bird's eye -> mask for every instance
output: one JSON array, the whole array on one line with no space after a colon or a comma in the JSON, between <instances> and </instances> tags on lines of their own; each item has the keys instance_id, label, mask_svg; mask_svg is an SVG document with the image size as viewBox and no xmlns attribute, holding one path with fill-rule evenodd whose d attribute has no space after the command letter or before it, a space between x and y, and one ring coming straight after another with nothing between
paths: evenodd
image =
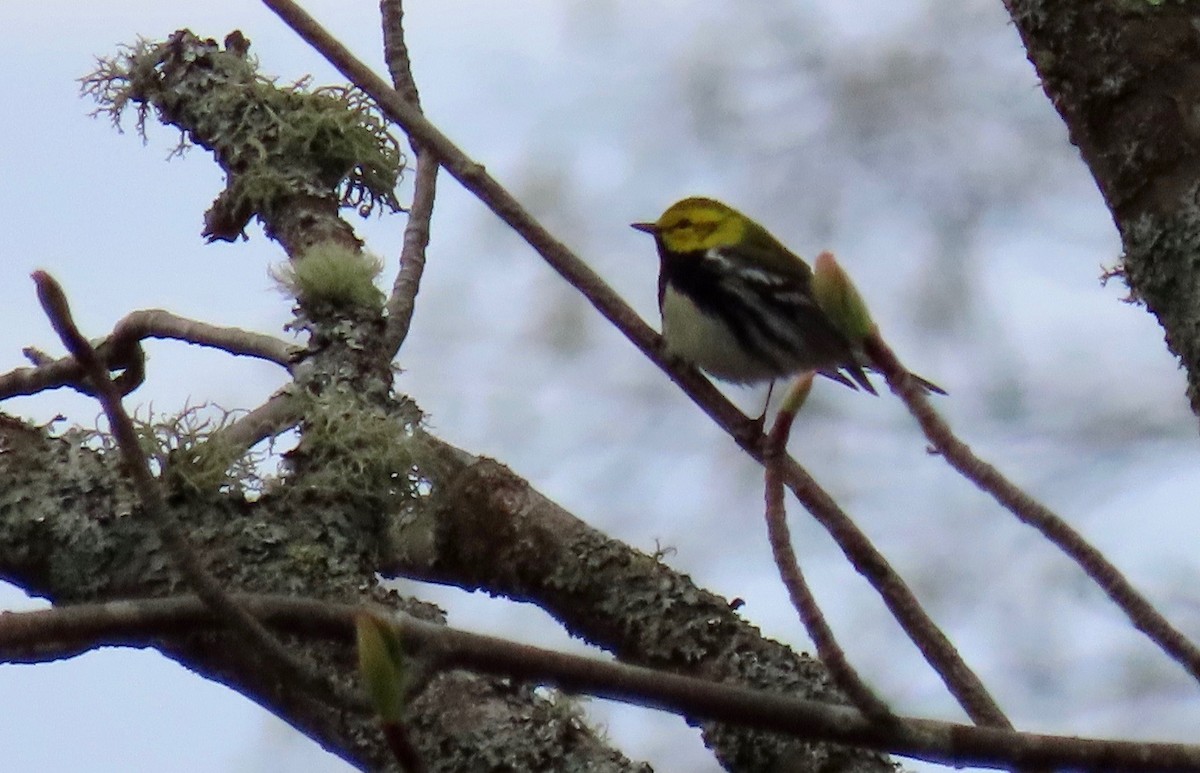
<instances>
[{"instance_id":1,"label":"bird's eye","mask_svg":"<svg viewBox=\"0 0 1200 773\"><path fill-rule=\"evenodd\" d=\"M688 218L685 218L677 222L676 227L679 228L689 228L693 226L693 222Z\"/></svg>"}]
</instances>

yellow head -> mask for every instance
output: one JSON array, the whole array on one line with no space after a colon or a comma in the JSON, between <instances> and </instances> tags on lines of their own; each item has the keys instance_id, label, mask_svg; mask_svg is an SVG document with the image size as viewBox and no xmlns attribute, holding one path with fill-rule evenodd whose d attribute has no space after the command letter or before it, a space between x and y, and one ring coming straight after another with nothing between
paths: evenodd
<instances>
[{"instance_id":1,"label":"yellow head","mask_svg":"<svg viewBox=\"0 0 1200 773\"><path fill-rule=\"evenodd\" d=\"M740 213L716 200L700 197L690 197L673 204L655 222L631 224L635 229L650 233L658 237L666 251L674 253L688 253L741 244L747 236L747 231L754 223Z\"/></svg>"}]
</instances>

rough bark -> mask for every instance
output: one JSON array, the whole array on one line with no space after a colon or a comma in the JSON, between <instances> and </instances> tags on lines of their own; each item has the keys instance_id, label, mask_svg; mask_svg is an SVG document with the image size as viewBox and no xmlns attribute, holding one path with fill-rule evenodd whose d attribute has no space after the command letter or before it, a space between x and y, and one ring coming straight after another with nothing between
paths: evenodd
<instances>
[{"instance_id":1,"label":"rough bark","mask_svg":"<svg viewBox=\"0 0 1200 773\"><path fill-rule=\"evenodd\" d=\"M836 699L819 664L768 641L734 615L726 602L696 588L661 564L589 530L493 462L482 464L420 431L420 411L394 392L381 310L300 298L296 327L310 334L307 349L297 355L291 394L300 408L302 441L287 457L288 473L252 502L239 494L197 489L166 466L160 478L197 554L229 590L281 593L345 602L380 601L426 618L441 619L438 609L385 592L377 584L378 573L399 568L398 553L427 550L432 542L461 539L464 548L489 542L497 524L488 521L495 497L514 492L542 503L564 528L556 535L541 522L512 520L504 525L507 540L537 543L556 562L529 566L551 574L539 581L519 567L491 566L498 574L482 578L468 563L440 569L439 580L516 595L544 605L574 631L632 661ZM205 227L210 238L234 238L252 216L297 259L317 245L336 243L352 258L361 244L337 213L340 198L321 159L300 158L278 139L292 129L275 125L276 117L299 101L307 126L330 102L270 93L247 65L245 40L231 35L225 48L181 30L162 45L138 44L121 64L93 78L93 87L119 104L142 103L212 152L227 174L228 189L216 200ZM58 604L168 595L188 591L121 475L113 453L95 448L94 439L71 431L59 437L0 414L0 577ZM607 745L566 702L548 701L527 685L455 671L431 675L411 698L408 718L416 747L430 770L643 770ZM324 702L277 680L234 638L213 634L161 642L163 651L200 673L237 689L352 763L369 770L393 767L370 713ZM803 744L749 731L709 726L707 736L731 770L888 771L892 766L879 754L825 744ZM347 686L354 684L354 652L349 646L288 641ZM269 128L263 158L234 143L262 121ZM524 592L504 583L506 574L527 576ZM416 495L416 479L434 481L433 495ZM426 525L427 533L397 526L412 519ZM522 561L521 552L504 552L504 561ZM600 573L601 565L621 568L616 574ZM609 584L598 594L597 576Z\"/></svg>"},{"instance_id":2,"label":"rough bark","mask_svg":"<svg viewBox=\"0 0 1200 773\"><path fill-rule=\"evenodd\" d=\"M1200 414L1200 154L1200 36L1200 10L1193 3L1108 0L1069 0L1062 2L1007 0L1006 5L1051 101L1060 114L1103 195L1122 238L1124 250L1122 271L1134 295L1156 316L1165 331L1167 344L1187 370L1188 396L1194 413Z\"/></svg>"}]
</instances>

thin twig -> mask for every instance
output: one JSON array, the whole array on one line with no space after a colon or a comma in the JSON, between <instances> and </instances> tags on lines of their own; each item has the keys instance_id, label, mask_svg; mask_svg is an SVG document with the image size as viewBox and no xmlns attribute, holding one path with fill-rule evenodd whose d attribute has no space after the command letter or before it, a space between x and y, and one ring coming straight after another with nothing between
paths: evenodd
<instances>
[{"instance_id":1,"label":"thin twig","mask_svg":"<svg viewBox=\"0 0 1200 773\"><path fill-rule=\"evenodd\" d=\"M391 294L386 304L387 324L385 331L385 351L394 357L408 335L415 309L415 301L425 266L426 250L430 236L430 223L434 202L438 164L430 151L418 151L414 149L416 164L413 199L408 215L408 223L405 229L400 259L400 265Z\"/></svg>"},{"instance_id":2,"label":"thin twig","mask_svg":"<svg viewBox=\"0 0 1200 773\"><path fill-rule=\"evenodd\" d=\"M424 773L425 767L412 741L406 725L400 722L385 721L380 724L386 742L390 751L404 773Z\"/></svg>"},{"instance_id":3,"label":"thin twig","mask_svg":"<svg viewBox=\"0 0 1200 773\"><path fill-rule=\"evenodd\" d=\"M867 342L868 353L886 379L890 387L904 402L921 427L927 439L953 468L992 497L1022 522L1034 528L1080 566L1143 633L1200 682L1200 649L1162 615L1103 554L1058 515L1007 479L997 468L976 456L967 444L957 438L950 427L935 410L889 346L877 334Z\"/></svg>"},{"instance_id":4,"label":"thin twig","mask_svg":"<svg viewBox=\"0 0 1200 773\"><path fill-rule=\"evenodd\" d=\"M42 307L66 348L79 363L104 410L127 472L142 506L158 529L165 545L180 571L199 596L217 615L257 648L256 654L269 666L279 668L281 674L325 696L353 705L362 699L339 688L294 655L252 615L237 604L218 581L208 572L191 546L185 533L170 511L138 440L134 425L122 405L120 396L97 353L75 324L64 292L59 284L45 271L35 271L32 275Z\"/></svg>"},{"instance_id":5,"label":"thin twig","mask_svg":"<svg viewBox=\"0 0 1200 773\"><path fill-rule=\"evenodd\" d=\"M294 348L277 338L232 327L217 326L179 316L163 310L151 309L132 312L117 323L112 333L95 348L107 371L119 369L125 370L117 379L119 393L126 395L140 384L144 374L142 366L144 357L138 345L144 339L171 339L222 350L235 355L259 358L291 369ZM0 400L15 396L30 395L46 390L69 386L91 394L79 362L73 356L55 360L37 361L36 367L15 369L0 376Z\"/></svg>"},{"instance_id":6,"label":"thin twig","mask_svg":"<svg viewBox=\"0 0 1200 773\"><path fill-rule=\"evenodd\" d=\"M657 362L665 365L666 360L658 350L658 336L621 299L615 292L579 258L528 213L482 166L468 157L399 93L391 87L320 26L318 22L292 0L262 0L266 5L347 78L372 98L387 117L396 123L424 149L432 151L446 170L467 189L473 193L546 259L549 264L573 285L581 289L596 308ZM748 426L753 423L742 417Z\"/></svg>"},{"instance_id":7,"label":"thin twig","mask_svg":"<svg viewBox=\"0 0 1200 773\"><path fill-rule=\"evenodd\" d=\"M262 441L275 436L298 424L303 418L288 387L273 396L261 405L214 434L214 438L219 437L221 442L232 448L248 450Z\"/></svg>"},{"instance_id":8,"label":"thin twig","mask_svg":"<svg viewBox=\"0 0 1200 773\"><path fill-rule=\"evenodd\" d=\"M385 61L395 89L404 100L420 111L421 109L419 92L414 79L403 26L403 0L380 0L380 7L382 23Z\"/></svg>"},{"instance_id":9,"label":"thin twig","mask_svg":"<svg viewBox=\"0 0 1200 773\"><path fill-rule=\"evenodd\" d=\"M981 725L1008 728L1012 725L979 678L966 663L954 645L923 608L910 588L852 520L803 467L788 457L785 472L788 487L814 518L828 531L856 571L864 577L878 593L891 614L942 680L951 694L972 720Z\"/></svg>"},{"instance_id":10,"label":"thin twig","mask_svg":"<svg viewBox=\"0 0 1200 773\"><path fill-rule=\"evenodd\" d=\"M130 342L149 338L178 340L197 345L219 349L234 355L261 359L290 369L299 349L276 337L229 326L219 326L180 316L161 309L150 309L132 312L117 323L108 342L116 350Z\"/></svg>"},{"instance_id":11,"label":"thin twig","mask_svg":"<svg viewBox=\"0 0 1200 773\"><path fill-rule=\"evenodd\" d=\"M400 258L400 267L386 306L388 317L385 332L385 349L393 358L408 335L426 259L439 165L435 153L426 149L410 134L410 142L415 159L413 199L408 215ZM420 112L419 94L412 73L403 28L403 9L401 0L380 0L385 57L396 91Z\"/></svg>"},{"instance_id":12,"label":"thin twig","mask_svg":"<svg viewBox=\"0 0 1200 773\"><path fill-rule=\"evenodd\" d=\"M852 666L835 637L804 577L792 546L790 532L786 519L783 459L798 405L790 400L778 413L764 448L766 519L769 541L776 566L793 605L816 647L819 658L827 667L837 685L864 714L878 722L894 721L895 717L890 708L870 687ZM794 395L811 388L812 378L810 373L805 384L802 380L791 390Z\"/></svg>"},{"instance_id":13,"label":"thin twig","mask_svg":"<svg viewBox=\"0 0 1200 773\"><path fill-rule=\"evenodd\" d=\"M561 653L437 625L389 610L369 609L369 613L390 621L404 647L442 669L465 668L669 711L691 718L703 718L778 731L809 740L838 742L946 764L1007 768L1038 764L1075 770L1200 771L1200 745L1099 740L1035 734L904 717L892 723L875 723L853 708L604 660ZM48 661L56 648L74 655L86 646L154 646L161 637L183 636L229 624L196 596L89 604L18 613L0 613L0 662ZM277 595L236 594L233 601L269 625L295 635L353 643L356 616L364 612L364 607Z\"/></svg>"},{"instance_id":14,"label":"thin twig","mask_svg":"<svg viewBox=\"0 0 1200 773\"><path fill-rule=\"evenodd\" d=\"M536 220L478 163L468 157L431 123L318 24L311 16L291 0L263 0L280 18L355 85L371 96L381 110L423 146L433 150L446 170L496 214L673 381L751 456L761 463L764 438L758 423L743 414L695 369L677 362L664 352L660 337L593 270ZM952 645L919 605L914 595L866 537L809 474L789 457L786 472L787 484L800 501L830 533L854 565L880 593L889 608L974 722L1002 727L1009 726L1008 720Z\"/></svg>"}]
</instances>

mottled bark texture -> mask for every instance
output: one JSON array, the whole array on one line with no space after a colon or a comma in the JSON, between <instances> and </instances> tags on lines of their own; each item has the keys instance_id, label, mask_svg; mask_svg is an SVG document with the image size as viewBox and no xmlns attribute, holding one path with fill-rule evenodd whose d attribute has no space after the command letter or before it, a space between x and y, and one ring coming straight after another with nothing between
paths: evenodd
<instances>
[{"instance_id":1,"label":"mottled bark texture","mask_svg":"<svg viewBox=\"0 0 1200 773\"><path fill-rule=\"evenodd\" d=\"M760 631L739 617L727 601L703 589L659 560L606 537L539 493L525 480L494 460L473 456L426 435L423 470L432 485L432 506L406 513L392 521L387 548L381 558L381 571L457 585L536 604L554 616L571 634L614 653L623 662L788 693L794 696L845 704L821 663L762 636ZM890 771L894 768L883 755L822 743L805 743L775 734L692 720L702 728L706 742L729 771Z\"/></svg>"},{"instance_id":2,"label":"mottled bark texture","mask_svg":"<svg viewBox=\"0 0 1200 773\"><path fill-rule=\"evenodd\" d=\"M1189 399L1194 413L1200 414L1200 88L1200 8L1195 3L1141 0L1007 0L1006 4L1050 100L1062 116L1109 207L1122 238L1124 250L1122 270L1135 298L1144 302L1165 330L1167 344L1187 370Z\"/></svg>"},{"instance_id":3,"label":"mottled bark texture","mask_svg":"<svg viewBox=\"0 0 1200 773\"><path fill-rule=\"evenodd\" d=\"M658 562L587 528L501 466L451 448L423 432L417 407L392 391L391 353L385 350L383 306L333 292L328 281L297 288L297 329L308 334L307 348L296 355L288 398L300 420L301 443L287 455L287 473L252 499L215 485L199 485L188 471L203 443L164 458L160 482L202 563L230 590L281 593L351 603L378 601L428 619L441 619L439 610L380 589L378 576L407 572L540 604L575 633L633 662L837 700L820 665L766 639L734 615L726 602L697 588ZM337 213L340 206L388 205L393 143L381 137L359 98L342 90L314 97L275 88L252 71L245 38L231 34L224 47L181 30L163 44L140 43L87 82L117 116L126 105L183 129L194 143L210 150L227 175L227 188L210 210L205 233L212 239L234 239L254 216L295 260L322 251L330 266L358 267L359 239ZM188 591L120 472L115 453L80 432L55 433L0 414L0 578L59 604L166 595ZM531 686L455 670L418 680L407 718L414 744L429 771L640 771L583 722L570 701L549 699ZM371 713L322 701L275 678L236 637L209 634L162 641L160 649L195 670L243 693L363 770L394 770ZM749 771L891 771L892 765L880 754L825 744L805 744L743 729L707 726L705 735L729 769ZM348 645L284 640L349 687L354 684L354 652ZM334 114L339 107L358 116L347 123Z\"/></svg>"},{"instance_id":4,"label":"mottled bark texture","mask_svg":"<svg viewBox=\"0 0 1200 773\"><path fill-rule=\"evenodd\" d=\"M6 418L0 422L0 577L57 604L169 595L187 590L173 569L151 524L141 516L111 457L82 446L82 437L49 438L44 431ZM433 621L442 619L435 607L387 593L374 584L380 519L366 517L349 494L306 486L298 480L251 503L229 496L178 493L171 499L206 567L232 590L272 591L353 603L378 602ZM497 756L537 762L516 769L593 769L617 772L640 769L601 742L573 710L536 696L531 688L455 670L432 679L413 697L412 733L430 771L490 770ZM274 679L274 672L246 656L239 640L221 633L164 641L159 648L195 671L235 688L360 769L393 770L372 713L329 705ZM348 686L355 686L355 656L352 646L296 640L286 641Z\"/></svg>"},{"instance_id":5,"label":"mottled bark texture","mask_svg":"<svg viewBox=\"0 0 1200 773\"><path fill-rule=\"evenodd\" d=\"M163 44L140 43L101 67L86 83L116 117L128 106L176 126L213 155L227 174L227 187L210 210L205 233L211 238L234 239L253 216L297 261L321 245L326 273L294 284L298 305L293 328L308 333L307 348L298 354L290 392L302 415L300 444L288 456L288 473L253 500L201 482L188 471L213 443L193 436L186 451L162 456L161 481L172 509L206 568L231 591L269 591L351 603L380 602L428 619L441 619L437 608L388 593L378 585L376 567L388 512L412 494L414 459L406 444L421 416L411 402L392 393L391 355L382 349L382 295L366 281L366 293L345 291L362 274L358 240L338 207L394 203L393 190L400 160L394 141L360 98L345 89L313 92L277 87L256 74L241 36L221 46L181 30ZM115 451L97 446L98 437L72 431L56 438L47 427L30 427L0 413L0 578L59 604L167 595L188 590L120 470ZM574 711L509 680L451 671L423 681L410 698L411 735L428 771L495 770L497 759L512 760L517 769L629 771L642 769L608 746ZM212 633L161 642L161 650L200 673L237 689L358 768L395 770L371 711L329 703L282 681L236 638ZM357 684L354 647L284 639L347 688Z\"/></svg>"}]
</instances>

